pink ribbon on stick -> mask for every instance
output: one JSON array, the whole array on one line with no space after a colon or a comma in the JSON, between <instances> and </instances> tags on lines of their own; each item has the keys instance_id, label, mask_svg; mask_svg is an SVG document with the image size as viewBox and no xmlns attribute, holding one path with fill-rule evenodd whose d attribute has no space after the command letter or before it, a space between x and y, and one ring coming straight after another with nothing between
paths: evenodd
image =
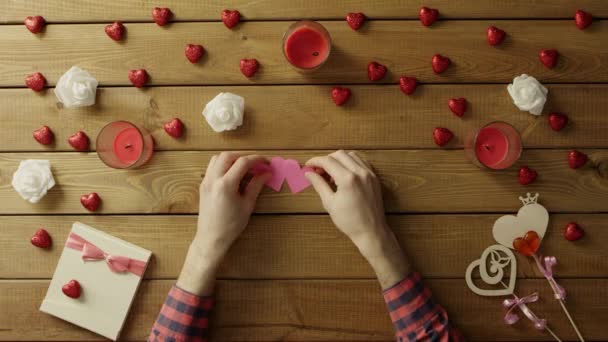
<instances>
[{"instance_id":1,"label":"pink ribbon on stick","mask_svg":"<svg viewBox=\"0 0 608 342\"><path fill-rule=\"evenodd\" d=\"M504 321L509 325L511 325L519 321L519 316L513 312L518 307L524 315L534 323L534 327L539 330L544 330L546 327L546 320L538 318L526 304L535 302L539 299L539 295L536 292L521 298L513 294L513 298L508 298L503 301L503 307L507 308L508 310L504 317Z\"/></svg>"},{"instance_id":2,"label":"pink ribbon on stick","mask_svg":"<svg viewBox=\"0 0 608 342\"><path fill-rule=\"evenodd\" d=\"M105 252L90 242L78 235L72 232L69 235L65 245L66 247L77 250L82 251L82 259L85 261L105 260L110 270L116 273L120 273L129 272L140 277L143 275L146 267L146 262L123 256L113 255Z\"/></svg>"}]
</instances>

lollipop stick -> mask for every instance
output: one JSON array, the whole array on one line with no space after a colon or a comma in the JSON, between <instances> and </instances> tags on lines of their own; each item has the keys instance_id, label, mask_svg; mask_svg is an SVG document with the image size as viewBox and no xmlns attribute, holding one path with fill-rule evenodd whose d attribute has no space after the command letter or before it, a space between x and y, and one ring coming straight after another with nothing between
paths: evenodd
<instances>
[{"instance_id":1,"label":"lollipop stick","mask_svg":"<svg viewBox=\"0 0 608 342\"><path fill-rule=\"evenodd\" d=\"M561 342L563 341L547 326L545 328L553 337L556 341Z\"/></svg>"},{"instance_id":2,"label":"lollipop stick","mask_svg":"<svg viewBox=\"0 0 608 342\"><path fill-rule=\"evenodd\" d=\"M578 337L581 342L585 342L585 341L583 337L571 316L562 298L557 298L563 310L570 322L576 333ZM531 255L534 259L539 269L543 273L544 268L543 268L541 263L536 254ZM546 277L547 280L550 286L555 294L558 294L559 292L555 285L550 279Z\"/></svg>"}]
</instances>

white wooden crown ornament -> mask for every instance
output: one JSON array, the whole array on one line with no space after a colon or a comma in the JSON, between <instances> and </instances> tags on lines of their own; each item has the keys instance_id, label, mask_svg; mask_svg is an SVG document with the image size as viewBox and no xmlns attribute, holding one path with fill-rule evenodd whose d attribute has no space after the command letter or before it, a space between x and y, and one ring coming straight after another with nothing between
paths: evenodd
<instances>
[{"instance_id":1,"label":"white wooden crown ornament","mask_svg":"<svg viewBox=\"0 0 608 342\"><path fill-rule=\"evenodd\" d=\"M549 214L545 207L537 203L539 196L538 192L533 196L528 192L526 197L519 197L520 201L524 204L519 210L516 216L510 215L506 215L499 218L494 224L492 232L495 240L500 244L508 248L514 249L513 244L515 239L525 236L527 232L532 231L536 232L539 238L539 244L546 232L549 220Z\"/></svg>"}]
</instances>

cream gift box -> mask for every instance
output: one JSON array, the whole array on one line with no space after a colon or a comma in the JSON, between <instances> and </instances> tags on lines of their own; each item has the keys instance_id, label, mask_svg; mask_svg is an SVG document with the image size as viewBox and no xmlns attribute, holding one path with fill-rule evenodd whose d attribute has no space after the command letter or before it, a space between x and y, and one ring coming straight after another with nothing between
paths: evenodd
<instances>
[{"instance_id":1,"label":"cream gift box","mask_svg":"<svg viewBox=\"0 0 608 342\"><path fill-rule=\"evenodd\" d=\"M60 258L45 298L41 305L40 310L92 331L113 340L118 338L150 257L151 252L76 221L73 226ZM81 296L76 299L66 296L62 291L62 286L74 278L80 283L82 289ZM96 259L91 260L90 256L96 254Z\"/></svg>"}]
</instances>

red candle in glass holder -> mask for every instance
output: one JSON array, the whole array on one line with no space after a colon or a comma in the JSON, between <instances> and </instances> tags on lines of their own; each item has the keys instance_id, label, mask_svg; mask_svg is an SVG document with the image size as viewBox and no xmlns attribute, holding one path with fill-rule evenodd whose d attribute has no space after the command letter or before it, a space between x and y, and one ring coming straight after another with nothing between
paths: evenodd
<instances>
[{"instance_id":1,"label":"red candle in glass holder","mask_svg":"<svg viewBox=\"0 0 608 342\"><path fill-rule=\"evenodd\" d=\"M101 160L108 166L119 169L130 169L139 167L145 164L151 158L153 153L154 143L152 136L144 129L132 123L125 121L116 121L107 125L102 129L97 138L97 153Z\"/></svg>"},{"instance_id":2,"label":"red candle in glass holder","mask_svg":"<svg viewBox=\"0 0 608 342\"><path fill-rule=\"evenodd\" d=\"M465 150L467 155L476 165L496 170L506 169L514 164L520 157L522 150L521 136L515 128L509 124L504 122L491 122L467 137L465 144Z\"/></svg>"},{"instance_id":3,"label":"red candle in glass holder","mask_svg":"<svg viewBox=\"0 0 608 342\"><path fill-rule=\"evenodd\" d=\"M284 35L283 42L283 52L288 61L297 68L304 71L309 70L313 70L323 65L328 58L331 50L331 39L327 30L319 23L312 21L303 20L295 23L290 26Z\"/></svg>"}]
</instances>

